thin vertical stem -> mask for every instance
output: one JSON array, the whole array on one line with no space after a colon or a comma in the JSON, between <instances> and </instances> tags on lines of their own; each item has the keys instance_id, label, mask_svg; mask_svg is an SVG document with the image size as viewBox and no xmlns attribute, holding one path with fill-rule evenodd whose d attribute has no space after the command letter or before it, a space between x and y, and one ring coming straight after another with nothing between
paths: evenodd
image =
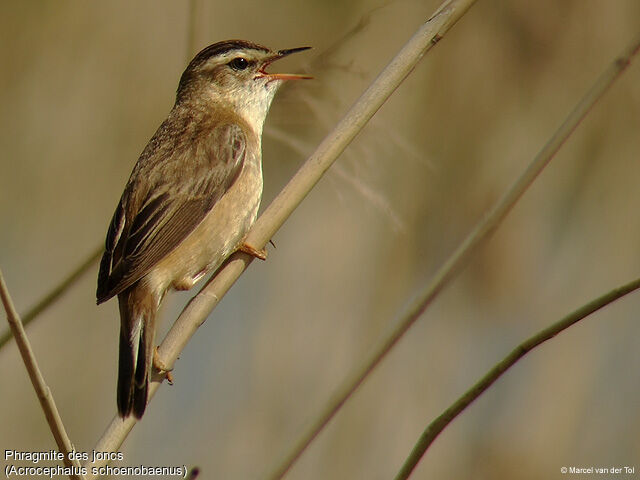
<instances>
[{"instance_id":1,"label":"thin vertical stem","mask_svg":"<svg viewBox=\"0 0 640 480\"><path fill-rule=\"evenodd\" d=\"M77 460L69 461L69 455L74 448L66 432L50 389L47 385L41 372L20 318L15 308L7 288L1 269L0 272L0 296L6 312L9 325L17 344L29 376L57 445L59 450L64 456L63 462L65 466L72 468L75 472L68 476L72 479L79 479L84 478L80 473L81 466Z\"/></svg>"}]
</instances>

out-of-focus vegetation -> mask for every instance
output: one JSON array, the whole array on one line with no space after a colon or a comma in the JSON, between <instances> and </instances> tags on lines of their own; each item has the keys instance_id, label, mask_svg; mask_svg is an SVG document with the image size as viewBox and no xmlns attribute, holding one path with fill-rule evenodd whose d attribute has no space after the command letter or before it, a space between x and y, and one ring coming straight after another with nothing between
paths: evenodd
<instances>
[{"instance_id":1,"label":"out-of-focus vegetation","mask_svg":"<svg viewBox=\"0 0 640 480\"><path fill-rule=\"evenodd\" d=\"M254 263L196 335L175 367L175 386L163 387L122 449L126 465L200 465L203 478L260 478L293 443L347 374L391 327L407 302L531 159L594 80L639 31L640 5L636 0L480 1L424 60L276 236L267 263ZM390 479L426 424L522 339L590 299L640 274L640 68L635 63L597 106L496 233L354 397L291 472L289 479ZM189 3L156 0L133 2L5 2L0 22L0 145L0 264L19 310L25 311L100 243L134 161L171 106L178 79L188 59ZM415 478L534 479L560 477L561 466L632 466L640 456L639 295L632 295L577 325L526 358L445 431L416 471ZM293 71L307 70L317 79L292 85L278 95L266 124L264 146L265 204L277 193L307 155L439 2L259 2L238 0L199 6L194 35L197 48L227 38L244 38L280 49L312 44L315 49L278 67ZM96 308L94 270L27 331L69 432L78 450L90 450L115 411L118 316L115 301ZM45 450L55 447L16 350L13 344L0 351L2 390L0 449ZM165 330L190 295L172 294L162 314Z\"/></svg>"}]
</instances>

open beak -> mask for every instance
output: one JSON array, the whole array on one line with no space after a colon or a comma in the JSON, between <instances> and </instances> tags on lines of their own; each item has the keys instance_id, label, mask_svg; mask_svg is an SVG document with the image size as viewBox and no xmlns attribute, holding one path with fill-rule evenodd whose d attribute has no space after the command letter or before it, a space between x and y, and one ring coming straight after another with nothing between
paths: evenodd
<instances>
[{"instance_id":1,"label":"open beak","mask_svg":"<svg viewBox=\"0 0 640 480\"><path fill-rule=\"evenodd\" d=\"M282 81L290 80L311 79L314 77L307 75L301 74L279 73L268 73L264 71L269 64L275 61L294 53L310 49L312 47L300 47L296 48L283 50L278 51L274 57L264 65L260 72L263 76L267 77L271 80L284 80Z\"/></svg>"}]
</instances>

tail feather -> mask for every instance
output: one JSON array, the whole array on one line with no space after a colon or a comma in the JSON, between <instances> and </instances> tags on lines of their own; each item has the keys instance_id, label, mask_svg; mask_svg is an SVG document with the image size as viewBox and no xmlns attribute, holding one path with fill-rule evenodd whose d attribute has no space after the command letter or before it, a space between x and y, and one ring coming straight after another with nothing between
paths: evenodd
<instances>
[{"instance_id":1,"label":"tail feather","mask_svg":"<svg viewBox=\"0 0 640 480\"><path fill-rule=\"evenodd\" d=\"M119 415L123 418L130 416L132 412L137 419L141 418L145 410L148 398L148 391L153 359L153 353L155 338L155 303L148 291L136 285L118 295L121 319L117 401Z\"/></svg>"},{"instance_id":2,"label":"tail feather","mask_svg":"<svg viewBox=\"0 0 640 480\"><path fill-rule=\"evenodd\" d=\"M117 388L117 400L118 412L121 417L125 418L129 416L132 409L133 387L134 370L133 351L132 346L129 342L127 333L121 324L119 347L118 381Z\"/></svg>"}]
</instances>

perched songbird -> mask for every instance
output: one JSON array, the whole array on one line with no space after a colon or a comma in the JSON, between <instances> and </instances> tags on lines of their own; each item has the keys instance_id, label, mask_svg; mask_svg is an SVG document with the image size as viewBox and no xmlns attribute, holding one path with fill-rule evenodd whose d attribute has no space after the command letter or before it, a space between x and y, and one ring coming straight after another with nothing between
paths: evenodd
<instances>
[{"instance_id":1,"label":"perched songbird","mask_svg":"<svg viewBox=\"0 0 640 480\"><path fill-rule=\"evenodd\" d=\"M302 75L266 73L265 69L276 60L309 47L276 51L246 41L232 40L210 45L198 53L181 76L174 106L145 148L134 167L109 227L98 278L97 303L103 303L117 294L121 318L117 398L118 412L123 419L132 413L139 419L145 411L155 349L156 313L167 289L188 290L205 275L218 267L234 251L241 250L263 259L266 253L245 244L243 240L256 217L262 193L261 138L264 121L275 93L285 80L311 78Z\"/></svg>"}]
</instances>

